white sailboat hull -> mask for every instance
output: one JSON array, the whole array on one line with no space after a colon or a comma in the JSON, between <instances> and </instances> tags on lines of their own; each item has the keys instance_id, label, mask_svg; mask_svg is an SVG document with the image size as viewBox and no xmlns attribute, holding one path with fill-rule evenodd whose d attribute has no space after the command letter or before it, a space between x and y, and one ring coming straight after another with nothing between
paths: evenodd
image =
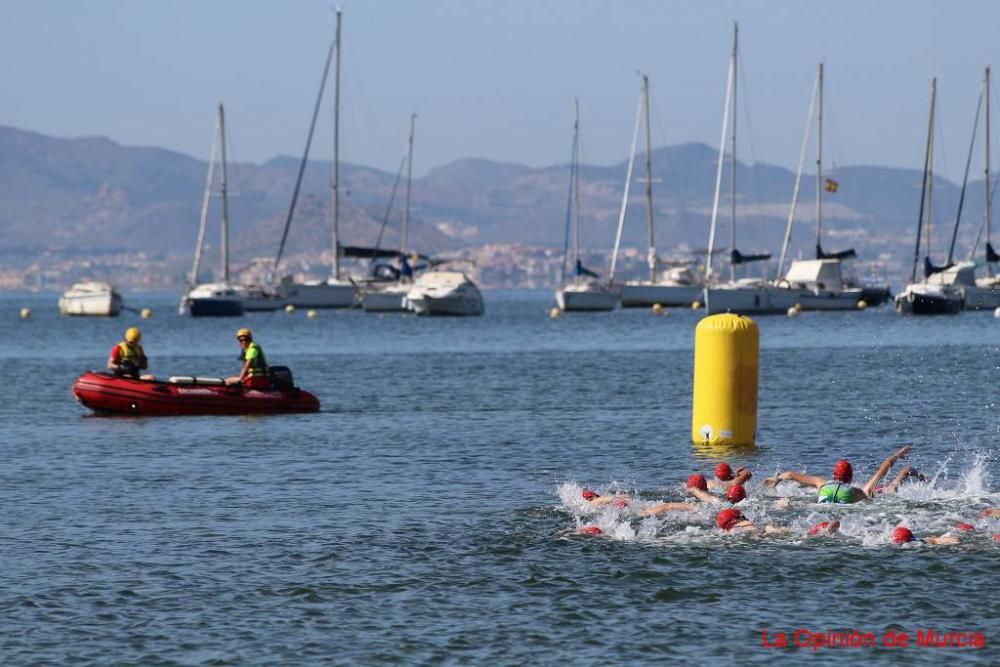
<instances>
[{"instance_id":1,"label":"white sailboat hull","mask_svg":"<svg viewBox=\"0 0 1000 667\"><path fill-rule=\"evenodd\" d=\"M619 290L622 308L635 307L649 307L655 304L659 304L663 306L687 306L702 299L703 293L703 287L694 285L675 285L657 284L646 282L629 282L620 286Z\"/></svg>"},{"instance_id":2,"label":"white sailboat hull","mask_svg":"<svg viewBox=\"0 0 1000 667\"><path fill-rule=\"evenodd\" d=\"M362 308L366 312L398 312L408 310L406 306L406 298L410 288L409 285L394 284L378 288L370 286L362 290L360 299Z\"/></svg>"},{"instance_id":3,"label":"white sailboat hull","mask_svg":"<svg viewBox=\"0 0 1000 667\"><path fill-rule=\"evenodd\" d=\"M60 297L58 303L60 314L74 316L118 316L123 306L122 297L109 285L105 283L81 283L74 286Z\"/></svg>"},{"instance_id":4,"label":"white sailboat hull","mask_svg":"<svg viewBox=\"0 0 1000 667\"><path fill-rule=\"evenodd\" d=\"M724 285L716 288L708 288L704 290L706 314L725 313L729 312L737 314L772 314L787 313L788 309L796 304L792 291L767 285L763 285L755 287L743 286L728 286Z\"/></svg>"},{"instance_id":5,"label":"white sailboat hull","mask_svg":"<svg viewBox=\"0 0 1000 667\"><path fill-rule=\"evenodd\" d=\"M964 294L964 306L966 310L994 310L1000 307L1000 282L994 287L973 286L966 286L963 288Z\"/></svg>"},{"instance_id":6,"label":"white sailboat hull","mask_svg":"<svg viewBox=\"0 0 1000 667\"><path fill-rule=\"evenodd\" d=\"M349 308L356 305L355 285L349 281L330 279L326 281L306 282L301 283L285 282L279 286L279 296L285 303L304 308Z\"/></svg>"},{"instance_id":7,"label":"white sailboat hull","mask_svg":"<svg viewBox=\"0 0 1000 667\"><path fill-rule=\"evenodd\" d=\"M836 293L822 290L797 290L793 289L787 290L792 307L797 304L804 310L815 311L835 311L858 310L858 301L862 300L862 288L849 288Z\"/></svg>"},{"instance_id":8,"label":"white sailboat hull","mask_svg":"<svg viewBox=\"0 0 1000 667\"><path fill-rule=\"evenodd\" d=\"M276 292L267 290L261 287L255 286L235 286L234 288L242 298L244 311L249 312L262 312L278 310L283 307L286 303Z\"/></svg>"},{"instance_id":9,"label":"white sailboat hull","mask_svg":"<svg viewBox=\"0 0 1000 667\"><path fill-rule=\"evenodd\" d=\"M611 311L617 306L618 294L610 288L602 285L585 284L583 285L569 285L560 289L556 293L557 304L560 310L567 311Z\"/></svg>"}]
</instances>

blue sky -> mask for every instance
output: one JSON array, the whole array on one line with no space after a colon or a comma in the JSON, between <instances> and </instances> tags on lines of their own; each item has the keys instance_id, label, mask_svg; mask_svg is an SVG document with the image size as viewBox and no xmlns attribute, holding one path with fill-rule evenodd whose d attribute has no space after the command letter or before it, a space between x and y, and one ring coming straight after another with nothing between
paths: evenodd
<instances>
[{"instance_id":1,"label":"blue sky","mask_svg":"<svg viewBox=\"0 0 1000 667\"><path fill-rule=\"evenodd\" d=\"M732 21L739 20L745 102L742 157L794 167L817 61L824 59L827 69L828 155L841 164L873 164L921 168L931 76L939 76L939 173L959 179L984 65L1000 63L1000 2L968 0L960 2L841 0L696 1L500 0L344 0L343 159L394 171L403 149L410 112L419 113L414 165L416 174L465 156L541 165L566 162L569 153L573 96L581 98L584 161L608 165L626 156L639 86L638 69L650 74L655 111L655 143L718 142ZM215 104L225 102L235 159L259 162L279 154L299 155L334 22L329 0L92 0L3 0L0 27L0 123L62 137L101 135L127 145L156 145L204 158L209 152ZM313 155L328 158L332 145L330 105L326 105Z\"/></svg>"}]
</instances>

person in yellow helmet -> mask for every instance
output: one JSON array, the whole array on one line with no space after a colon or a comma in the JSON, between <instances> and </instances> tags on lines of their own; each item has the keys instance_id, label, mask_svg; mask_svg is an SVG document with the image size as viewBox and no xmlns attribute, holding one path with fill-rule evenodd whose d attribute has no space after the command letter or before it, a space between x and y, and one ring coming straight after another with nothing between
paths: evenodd
<instances>
[{"instance_id":1,"label":"person in yellow helmet","mask_svg":"<svg viewBox=\"0 0 1000 667\"><path fill-rule=\"evenodd\" d=\"M241 328L236 332L236 337L241 349L239 359L243 364L242 370L239 376L230 377L226 379L226 384L241 384L245 387L253 389L266 389L270 387L267 362L262 349L253 339L252 332L246 328Z\"/></svg>"},{"instance_id":2,"label":"person in yellow helmet","mask_svg":"<svg viewBox=\"0 0 1000 667\"><path fill-rule=\"evenodd\" d=\"M141 332L138 327L129 327L124 334L124 340L113 347L110 353L107 363L107 368L116 374L139 380L139 372L148 368L148 360L140 343L141 339Z\"/></svg>"}]
</instances>

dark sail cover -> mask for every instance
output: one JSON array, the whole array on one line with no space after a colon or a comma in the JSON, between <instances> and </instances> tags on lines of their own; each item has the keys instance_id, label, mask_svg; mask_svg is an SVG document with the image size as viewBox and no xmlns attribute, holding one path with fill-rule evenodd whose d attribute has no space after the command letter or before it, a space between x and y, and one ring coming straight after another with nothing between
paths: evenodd
<instances>
[{"instance_id":1,"label":"dark sail cover","mask_svg":"<svg viewBox=\"0 0 1000 667\"><path fill-rule=\"evenodd\" d=\"M743 255L738 250L733 249L730 254L730 260L733 265L767 260L771 258L770 254Z\"/></svg>"},{"instance_id":2,"label":"dark sail cover","mask_svg":"<svg viewBox=\"0 0 1000 667\"><path fill-rule=\"evenodd\" d=\"M987 242L986 247L986 261L991 263L995 263L1000 262L1000 256L994 249L991 243Z\"/></svg>"},{"instance_id":3,"label":"dark sail cover","mask_svg":"<svg viewBox=\"0 0 1000 667\"><path fill-rule=\"evenodd\" d=\"M940 266L933 265L928 256L924 258L924 274L925 278L937 273L945 271L953 266L951 263Z\"/></svg>"},{"instance_id":4,"label":"dark sail cover","mask_svg":"<svg viewBox=\"0 0 1000 667\"><path fill-rule=\"evenodd\" d=\"M594 278L598 278L599 274L584 267L580 259L576 259L575 270L576 275L585 276Z\"/></svg>"},{"instance_id":5,"label":"dark sail cover","mask_svg":"<svg viewBox=\"0 0 1000 667\"><path fill-rule=\"evenodd\" d=\"M842 251L830 253L825 253L822 248L821 245L817 244L816 249L816 259L832 259L843 260L857 257L855 250L853 248Z\"/></svg>"}]
</instances>

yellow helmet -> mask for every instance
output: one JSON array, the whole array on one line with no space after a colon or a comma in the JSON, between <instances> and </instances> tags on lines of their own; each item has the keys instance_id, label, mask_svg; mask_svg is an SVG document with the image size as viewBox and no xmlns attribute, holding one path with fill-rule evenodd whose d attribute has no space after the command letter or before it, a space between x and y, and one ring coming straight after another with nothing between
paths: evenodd
<instances>
[{"instance_id":1,"label":"yellow helmet","mask_svg":"<svg viewBox=\"0 0 1000 667\"><path fill-rule=\"evenodd\" d=\"M141 339L141 330L137 327L129 327L125 332L124 337L127 342L131 342L138 343Z\"/></svg>"},{"instance_id":2,"label":"yellow helmet","mask_svg":"<svg viewBox=\"0 0 1000 667\"><path fill-rule=\"evenodd\" d=\"M244 337L249 338L247 339L252 339L252 334L249 328L240 328L236 333L236 338L238 339Z\"/></svg>"}]
</instances>

